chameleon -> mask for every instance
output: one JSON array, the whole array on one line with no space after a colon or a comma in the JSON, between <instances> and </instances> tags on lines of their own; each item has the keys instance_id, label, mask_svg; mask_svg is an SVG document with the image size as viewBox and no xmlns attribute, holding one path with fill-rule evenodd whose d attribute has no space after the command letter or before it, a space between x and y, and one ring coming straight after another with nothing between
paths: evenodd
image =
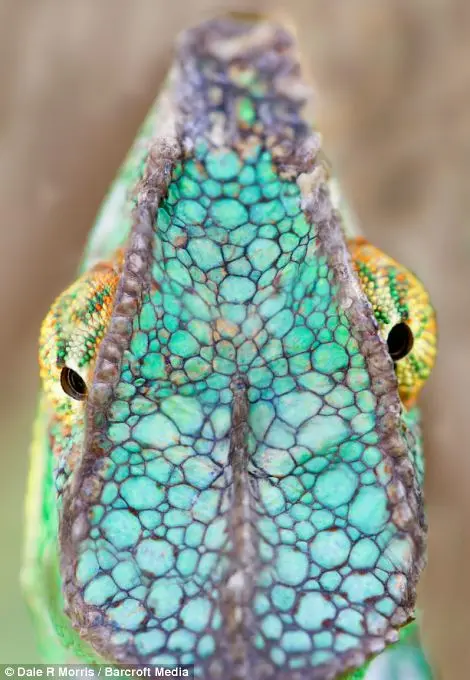
<instances>
[{"instance_id":1,"label":"chameleon","mask_svg":"<svg viewBox=\"0 0 470 680\"><path fill-rule=\"evenodd\" d=\"M295 42L287 30L270 22L216 18L181 34L170 74L107 195L88 240L77 280L52 304L40 331L41 390L31 453L22 583L36 626L42 657L49 662L192 665L198 678L302 680L363 679L374 656L415 634L416 586L426 558L426 522L423 503L423 454L417 398L431 371L436 355L436 318L427 290L413 273L364 239L343 202L322 151L320 135L302 116L309 92L302 80Z\"/></svg>"}]
</instances>

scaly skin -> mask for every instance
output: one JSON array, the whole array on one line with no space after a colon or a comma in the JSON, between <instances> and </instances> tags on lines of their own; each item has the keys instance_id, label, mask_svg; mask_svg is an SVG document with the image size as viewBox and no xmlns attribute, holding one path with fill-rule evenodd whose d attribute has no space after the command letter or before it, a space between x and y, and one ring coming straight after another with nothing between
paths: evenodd
<instances>
[{"instance_id":1,"label":"scaly skin","mask_svg":"<svg viewBox=\"0 0 470 680\"><path fill-rule=\"evenodd\" d=\"M285 32L266 23L252 26L218 20L188 32L182 38L169 86L149 116L104 205L88 244L80 279L55 302L42 327L40 356L43 385L32 453L23 582L41 634L43 655L50 661L106 659L124 663L194 663L197 677L239 679L362 678L370 658L409 631L415 608L415 586L424 562L425 530L421 489L423 466L416 397L435 360L435 321L427 294L415 276L361 239L346 238L348 228L330 201L326 171L319 156L319 138L299 117L303 96L291 40ZM412 329L415 344L405 358L396 357L407 335L391 339L390 330L401 323Z\"/></svg>"}]
</instances>

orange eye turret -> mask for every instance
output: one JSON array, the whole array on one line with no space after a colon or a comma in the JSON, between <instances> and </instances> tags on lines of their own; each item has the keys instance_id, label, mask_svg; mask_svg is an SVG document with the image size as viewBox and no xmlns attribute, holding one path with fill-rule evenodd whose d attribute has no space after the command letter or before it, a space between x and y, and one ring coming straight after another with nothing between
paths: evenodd
<instances>
[{"instance_id":1,"label":"orange eye turret","mask_svg":"<svg viewBox=\"0 0 470 680\"><path fill-rule=\"evenodd\" d=\"M373 308L381 336L388 346L390 354L395 364L399 393L403 404L408 408L414 404L420 391L431 372L435 361L437 340L437 330L435 313L428 294L420 280L410 271L380 250L361 238L355 238L348 241L349 250L362 287Z\"/></svg>"}]
</instances>

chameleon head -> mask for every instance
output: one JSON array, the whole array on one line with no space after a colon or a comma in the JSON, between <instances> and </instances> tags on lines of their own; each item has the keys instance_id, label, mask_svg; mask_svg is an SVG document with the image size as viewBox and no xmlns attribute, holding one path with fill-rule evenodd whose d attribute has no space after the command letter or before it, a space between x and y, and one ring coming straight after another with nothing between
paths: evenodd
<instances>
[{"instance_id":1,"label":"chameleon head","mask_svg":"<svg viewBox=\"0 0 470 680\"><path fill-rule=\"evenodd\" d=\"M226 550L224 535L237 534L236 526L224 527L224 516L230 503L230 485L223 473L231 409L232 428L236 427L237 399L244 386L234 388L232 406L216 403L229 397L223 373L231 357L235 323L216 319L212 325L193 318L168 335L173 389L157 388L166 366L151 349L157 320L147 298L135 327L129 357L125 360L126 374L134 373L134 385L122 380L105 426L110 440L129 429L126 411L133 410L135 441L125 441L93 464L106 481L99 501L88 509L92 530L73 558L74 571L87 607L82 611L76 597L68 604L71 617L93 641L93 627L111 621L105 643L102 639L97 651L116 660L126 661L130 640L134 663L153 659L192 660L194 655L177 650L196 641L204 659L218 633L218 624L208 619L221 614L200 588L215 567L212 588L220 588L221 572L229 568L222 557L217 565L217 549ZM383 520L366 519L362 496L347 468L354 463L333 463L336 455L354 459L372 431L358 437L341 424L338 413L355 427L351 401L344 402L348 380L352 388L355 379L343 372L348 361L362 367L354 342L349 360L343 361L339 346L328 341L324 329L317 329L311 355L320 371L295 366L299 349L308 350L294 325L284 344L290 360L273 359L281 374L273 382L280 395L256 396L254 388L248 419L253 433L240 429L260 451L252 453L251 474L259 487L263 533L271 541L279 540L274 520L281 512L286 536L288 511L280 512L288 497L299 544L305 543L321 565L323 583L333 582L352 545L352 562L363 569L376 547L376 535ZM96 266L57 298L45 320L41 333L41 373L50 415L49 433L56 458L56 487L60 500L70 479L74 489L90 480L90 467L73 480L84 454L87 397L93 386L93 372L101 341L106 336L123 260L119 253L113 261ZM380 326L383 342L403 317L391 310L390 267L407 280L411 275L381 252L363 242L350 245L351 257ZM304 554L281 544L276 564L281 582L274 585L271 606L284 611L303 570ZM294 621L307 629L334 614L330 599L308 593ZM410 403L422 386L424 375L416 372L404 383L398 366L404 357L394 356L401 399ZM260 357L251 337L260 338L260 319L254 313L244 326L245 337L239 356ZM401 287L400 307L407 310L407 322L424 315L414 304L428 298L415 293L415 279L411 278L409 298ZM361 540L350 541L355 534L342 533L342 510L351 502L351 521L366 528ZM330 294L325 287L327 298L312 293L313 305L302 303L314 327ZM365 447L364 460L373 461L378 479L389 474L374 445ZM174 312L177 301L165 282L154 294ZM364 373L356 402L367 411L372 403ZM349 591L356 607L360 607L354 588L366 588L366 576L351 574L357 585ZM179 366L185 365L192 378L178 395ZM323 462L330 460L331 470L319 476L313 495L308 491ZM265 630L277 630L276 612L265 616ZM66 508L59 504L63 524L68 527L73 498ZM181 611L182 630L168 631L160 625L175 625L177 610ZM321 267L311 259L318 276L311 281L316 291L321 290ZM434 348L432 331L419 335L413 350L419 349L421 337ZM212 373L208 373L211 342L218 348ZM247 370L250 381L264 380L261 369ZM374 485L367 488L379 507L383 500ZM207 377L207 388L196 398L194 387ZM271 332L285 336L281 323L270 323ZM373 287L364 274L364 260L374 275ZM235 596L227 587L222 613ZM158 645L169 645L170 656L156 654ZM336 324L342 315L330 310L327 317ZM197 337L203 349L194 350L188 342ZM210 456L205 451L213 439L219 439ZM233 589L239 577L234 572L227 581ZM151 614L159 622L155 628L146 626ZM292 468L305 466L302 475L289 474ZM202 437L204 408L210 414ZM183 584L198 597L186 599ZM340 323L334 334L338 341L344 332ZM276 411L277 431L268 424ZM386 610L390 597L376 600ZM379 582L371 577L367 587L376 588ZM288 322L291 310L279 309ZM255 596L260 603L267 596L261 592ZM297 446L283 439L296 437ZM267 555L272 548L261 540ZM392 320L384 324L385 309ZM388 556L379 567L386 571ZM310 447L314 447L317 457L310 457ZM194 434L194 449L187 445ZM405 343L403 351L406 355L411 343ZM171 328L171 312L165 322ZM389 352L397 350L389 340ZM331 489L325 481L331 474ZM378 623L384 617L375 611ZM340 341L351 347L346 337Z\"/></svg>"},{"instance_id":2,"label":"chameleon head","mask_svg":"<svg viewBox=\"0 0 470 680\"><path fill-rule=\"evenodd\" d=\"M362 253L352 252L369 305L355 277L344 238L316 160L317 141L298 114L304 97L288 34L274 26L242 27L215 21L188 33L180 46L176 112L178 137L152 148L138 196L125 258L87 273L55 303L43 326L41 359L49 432L56 455L55 478L59 499L59 536L65 609L75 629L105 658L128 663L195 663L203 678L264 678L337 677L397 639L397 628L413 616L416 581L423 563L425 532L419 474L421 449L418 424L401 407L391 354L396 350L389 326L407 322L414 333L413 314L393 317L389 302L395 296L390 266L373 250L369 262L379 263L372 288L361 274ZM426 376L422 370L401 378L396 355L398 380L403 400L408 404ZM405 304L400 291L397 311ZM379 314L377 296L384 300Z\"/></svg>"}]
</instances>

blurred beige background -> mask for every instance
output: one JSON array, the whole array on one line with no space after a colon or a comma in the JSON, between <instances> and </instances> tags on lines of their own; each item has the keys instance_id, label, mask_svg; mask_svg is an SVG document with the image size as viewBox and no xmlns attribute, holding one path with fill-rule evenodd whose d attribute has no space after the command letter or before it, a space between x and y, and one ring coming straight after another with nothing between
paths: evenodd
<instances>
[{"instance_id":1,"label":"blurred beige background","mask_svg":"<svg viewBox=\"0 0 470 680\"><path fill-rule=\"evenodd\" d=\"M440 357L423 399L427 453L427 502L430 527L429 564L420 590L428 646L445 679L468 678L470 614L470 419L466 400L469 394L470 270L470 4L464 0L305 0L246 2L111 0L0 0L0 435L1 439L0 512L0 663L37 661L30 626L18 587L23 501L29 441L37 388L36 339L40 322L54 296L73 278L86 236L105 190L159 86L170 57L173 38L181 28L224 9L258 10L286 19L299 35L307 78L316 88L315 112L325 136L325 147L370 240L413 268L425 280L433 296L440 320Z\"/></svg>"}]
</instances>

